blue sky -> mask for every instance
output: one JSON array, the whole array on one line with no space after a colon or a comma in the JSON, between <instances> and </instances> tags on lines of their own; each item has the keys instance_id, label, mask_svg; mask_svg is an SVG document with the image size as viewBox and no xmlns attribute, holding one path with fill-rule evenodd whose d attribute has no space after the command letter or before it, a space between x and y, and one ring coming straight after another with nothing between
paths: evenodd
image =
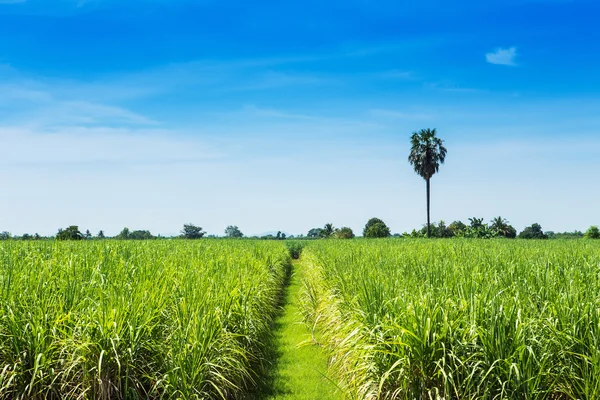
<instances>
[{"instance_id":1,"label":"blue sky","mask_svg":"<svg viewBox=\"0 0 600 400\"><path fill-rule=\"evenodd\" d=\"M0 232L52 234L67 224L115 235L124 227L174 235L186 221L203 226L209 233L221 234L227 225L236 224L247 235L280 229L297 235L329 222L360 232L369 217L383 218L394 232L411 231L425 222L425 184L407 163L410 133L421 128L437 128L449 151L446 163L432 181L432 219L449 221L503 215L519 230L536 221L546 230L582 230L600 222L600 73L600 34L595 27L600 4L591 0L393 1L276 1L92 0L0 0L0 171L2 175Z\"/></svg>"}]
</instances>

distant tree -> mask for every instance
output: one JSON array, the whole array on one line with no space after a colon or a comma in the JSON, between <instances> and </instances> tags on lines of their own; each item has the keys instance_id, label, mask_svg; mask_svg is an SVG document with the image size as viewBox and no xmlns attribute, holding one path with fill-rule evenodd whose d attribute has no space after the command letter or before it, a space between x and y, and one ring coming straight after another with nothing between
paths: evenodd
<instances>
[{"instance_id":1,"label":"distant tree","mask_svg":"<svg viewBox=\"0 0 600 400\"><path fill-rule=\"evenodd\" d=\"M125 227L124 227L122 231L116 236L116 239L122 240L126 240L130 239L130 232L129 228Z\"/></svg>"},{"instance_id":2,"label":"distant tree","mask_svg":"<svg viewBox=\"0 0 600 400\"><path fill-rule=\"evenodd\" d=\"M87 229L84 236L86 240L92 239L93 236L92 235L89 229Z\"/></svg>"},{"instance_id":3,"label":"distant tree","mask_svg":"<svg viewBox=\"0 0 600 400\"><path fill-rule=\"evenodd\" d=\"M207 233L203 231L201 227L196 226L192 224L184 224L183 228L181 232L183 238L188 239L199 239L203 237L203 236Z\"/></svg>"},{"instance_id":4,"label":"distant tree","mask_svg":"<svg viewBox=\"0 0 600 400\"><path fill-rule=\"evenodd\" d=\"M548 237L550 239L579 239L584 237L585 236L583 232L576 230L572 232L562 232L546 231L545 233Z\"/></svg>"},{"instance_id":5,"label":"distant tree","mask_svg":"<svg viewBox=\"0 0 600 400\"><path fill-rule=\"evenodd\" d=\"M515 238L517 234L516 229L512 226L511 226L507 220L499 216L493 219L490 223L490 228L496 231L498 236L509 238Z\"/></svg>"},{"instance_id":6,"label":"distant tree","mask_svg":"<svg viewBox=\"0 0 600 400\"><path fill-rule=\"evenodd\" d=\"M381 238L390 236L390 230L385 223L381 220L377 218L371 218L367 223L363 231L363 236L367 238Z\"/></svg>"},{"instance_id":7,"label":"distant tree","mask_svg":"<svg viewBox=\"0 0 600 400\"><path fill-rule=\"evenodd\" d=\"M321 236L322 229L320 228L314 228L310 230L309 230L307 234L307 237L312 238L322 237Z\"/></svg>"},{"instance_id":8,"label":"distant tree","mask_svg":"<svg viewBox=\"0 0 600 400\"><path fill-rule=\"evenodd\" d=\"M473 238L492 238L497 236L497 231L490 228L487 224L483 222L483 218L473 217L469 219L470 224L466 228L463 235L464 237Z\"/></svg>"},{"instance_id":9,"label":"distant tree","mask_svg":"<svg viewBox=\"0 0 600 400\"><path fill-rule=\"evenodd\" d=\"M324 238L328 238L332 236L335 232L335 229L333 225L334 224L328 223L326 224L325 224L323 229L322 229L320 233L320 237Z\"/></svg>"},{"instance_id":10,"label":"distant tree","mask_svg":"<svg viewBox=\"0 0 600 400\"><path fill-rule=\"evenodd\" d=\"M33 236L27 233L26 233L22 235L20 239L26 241L33 240Z\"/></svg>"},{"instance_id":11,"label":"distant tree","mask_svg":"<svg viewBox=\"0 0 600 400\"><path fill-rule=\"evenodd\" d=\"M41 236L37 233L35 233L33 239L36 240L41 240Z\"/></svg>"},{"instance_id":12,"label":"distant tree","mask_svg":"<svg viewBox=\"0 0 600 400\"><path fill-rule=\"evenodd\" d=\"M69 226L69 227L63 230L64 229L59 229L57 234L56 237L57 240L81 240L83 239L83 235L79 230L78 226Z\"/></svg>"},{"instance_id":13,"label":"distant tree","mask_svg":"<svg viewBox=\"0 0 600 400\"><path fill-rule=\"evenodd\" d=\"M10 233L6 231L2 231L4 232L0 232L0 240L8 240L12 237Z\"/></svg>"},{"instance_id":14,"label":"distant tree","mask_svg":"<svg viewBox=\"0 0 600 400\"><path fill-rule=\"evenodd\" d=\"M600 239L600 230L598 226L590 226L586 232L585 233L585 238L590 239Z\"/></svg>"},{"instance_id":15,"label":"distant tree","mask_svg":"<svg viewBox=\"0 0 600 400\"><path fill-rule=\"evenodd\" d=\"M408 160L413 167L415 172L426 180L427 208L427 236L430 237L430 180L433 175L439 171L439 166L444 163L447 151L443 144L443 140L436 137L436 129L422 129L418 132L414 132L411 137L411 149Z\"/></svg>"},{"instance_id":16,"label":"distant tree","mask_svg":"<svg viewBox=\"0 0 600 400\"><path fill-rule=\"evenodd\" d=\"M233 226L229 225L225 230L225 236L231 238L241 238L244 236L243 234L237 226Z\"/></svg>"},{"instance_id":17,"label":"distant tree","mask_svg":"<svg viewBox=\"0 0 600 400\"><path fill-rule=\"evenodd\" d=\"M347 227L343 227L336 230L334 236L339 239L351 239L355 237L355 236L351 228Z\"/></svg>"},{"instance_id":18,"label":"distant tree","mask_svg":"<svg viewBox=\"0 0 600 400\"><path fill-rule=\"evenodd\" d=\"M462 222L458 220L453 222L448 226L448 230L452 233L452 236L464 236L467 226Z\"/></svg>"},{"instance_id":19,"label":"distant tree","mask_svg":"<svg viewBox=\"0 0 600 400\"><path fill-rule=\"evenodd\" d=\"M276 236L273 238L276 240L285 240L286 238L286 234L280 231L278 231Z\"/></svg>"},{"instance_id":20,"label":"distant tree","mask_svg":"<svg viewBox=\"0 0 600 400\"><path fill-rule=\"evenodd\" d=\"M103 231L104 230L100 230L97 235L97 238L100 239L105 239L105 235Z\"/></svg>"},{"instance_id":21,"label":"distant tree","mask_svg":"<svg viewBox=\"0 0 600 400\"><path fill-rule=\"evenodd\" d=\"M445 223L442 219L437 223L431 223L430 228L430 237L439 238L450 238L454 236L454 234ZM417 237L427 237L427 226L425 225L418 233Z\"/></svg>"},{"instance_id":22,"label":"distant tree","mask_svg":"<svg viewBox=\"0 0 600 400\"><path fill-rule=\"evenodd\" d=\"M535 223L530 226L525 228L518 236L519 238L526 239L547 239L548 237L543 231L540 225L536 223Z\"/></svg>"},{"instance_id":23,"label":"distant tree","mask_svg":"<svg viewBox=\"0 0 600 400\"><path fill-rule=\"evenodd\" d=\"M147 240L154 239L154 237L149 230L136 230L131 232L130 232L127 238L127 239L134 240Z\"/></svg>"}]
</instances>

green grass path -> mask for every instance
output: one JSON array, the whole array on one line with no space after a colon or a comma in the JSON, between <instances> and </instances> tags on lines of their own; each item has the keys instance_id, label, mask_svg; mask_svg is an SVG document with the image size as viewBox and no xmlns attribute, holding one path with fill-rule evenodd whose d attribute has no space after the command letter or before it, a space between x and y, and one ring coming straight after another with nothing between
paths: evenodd
<instances>
[{"instance_id":1,"label":"green grass path","mask_svg":"<svg viewBox=\"0 0 600 400\"><path fill-rule=\"evenodd\" d=\"M302 317L299 304L302 285L303 271L303 263L294 261L290 283L285 294L283 311L276 322L274 343L277 356L272 373L272 382L269 386L268 392L261 396L263 399L310 400L332 400L343 399L343 397L332 382L325 377L327 373L327 358L325 352L317 345L312 342L310 331L306 325L302 323Z\"/></svg>"}]
</instances>

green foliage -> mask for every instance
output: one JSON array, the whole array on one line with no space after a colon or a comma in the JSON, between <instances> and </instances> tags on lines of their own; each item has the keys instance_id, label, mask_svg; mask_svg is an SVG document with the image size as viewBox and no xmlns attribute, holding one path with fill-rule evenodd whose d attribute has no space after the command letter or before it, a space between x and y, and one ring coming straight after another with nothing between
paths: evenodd
<instances>
[{"instance_id":1,"label":"green foliage","mask_svg":"<svg viewBox=\"0 0 600 400\"><path fill-rule=\"evenodd\" d=\"M430 226L430 237L437 238L450 238L454 236L453 232L450 228L446 226L444 221L442 220L438 223L432 223ZM427 226L425 225L419 232L415 231L411 236L416 238L427 237Z\"/></svg>"},{"instance_id":2,"label":"green foliage","mask_svg":"<svg viewBox=\"0 0 600 400\"><path fill-rule=\"evenodd\" d=\"M336 229L334 236L338 239L351 239L355 237L355 236L351 228L347 227L341 227L343 228Z\"/></svg>"},{"instance_id":3,"label":"green foliage","mask_svg":"<svg viewBox=\"0 0 600 400\"><path fill-rule=\"evenodd\" d=\"M464 223L458 220L453 222L448 226L448 230L451 232L452 236L461 237L465 234L467 227Z\"/></svg>"},{"instance_id":4,"label":"green foliage","mask_svg":"<svg viewBox=\"0 0 600 400\"><path fill-rule=\"evenodd\" d=\"M2 231L1 233L0 231L0 240L10 240L12 236L11 236L10 232L6 231Z\"/></svg>"},{"instance_id":5,"label":"green foliage","mask_svg":"<svg viewBox=\"0 0 600 400\"><path fill-rule=\"evenodd\" d=\"M290 240L285 243L288 250L292 259L299 259L301 255L304 244L300 241L294 240Z\"/></svg>"},{"instance_id":6,"label":"green foliage","mask_svg":"<svg viewBox=\"0 0 600 400\"><path fill-rule=\"evenodd\" d=\"M436 129L422 129L418 132L414 132L411 137L411 149L408 160L413 167L415 172L425 179L430 179L433 175L439 171L440 164L444 163L447 152L447 150L443 145L443 141L436 136Z\"/></svg>"},{"instance_id":7,"label":"green foliage","mask_svg":"<svg viewBox=\"0 0 600 400\"><path fill-rule=\"evenodd\" d=\"M597 227L599 226L590 226L590 227L585 233L585 238L590 239L600 239L600 229Z\"/></svg>"},{"instance_id":8,"label":"green foliage","mask_svg":"<svg viewBox=\"0 0 600 400\"><path fill-rule=\"evenodd\" d=\"M115 238L121 240L126 240L130 239L130 232L129 228L125 227L123 229Z\"/></svg>"},{"instance_id":9,"label":"green foliage","mask_svg":"<svg viewBox=\"0 0 600 400\"><path fill-rule=\"evenodd\" d=\"M439 166L444 163L447 152L447 150L443 145L443 140L436 137L436 129L422 129L418 132L414 132L411 137L411 149L408 160L413 167L415 172L421 176L426 181L427 207L427 236L431 237L430 226L430 180L433 175L439 171Z\"/></svg>"},{"instance_id":10,"label":"green foliage","mask_svg":"<svg viewBox=\"0 0 600 400\"><path fill-rule=\"evenodd\" d=\"M237 226L235 226L229 225L225 230L225 236L231 238L241 238L244 236L243 234Z\"/></svg>"},{"instance_id":11,"label":"green foliage","mask_svg":"<svg viewBox=\"0 0 600 400\"><path fill-rule=\"evenodd\" d=\"M57 234L56 237L57 240L81 240L83 239L83 235L79 230L78 226L73 225L63 230L64 229L59 229Z\"/></svg>"},{"instance_id":12,"label":"green foliage","mask_svg":"<svg viewBox=\"0 0 600 400\"><path fill-rule=\"evenodd\" d=\"M312 238L316 238L321 237L322 231L322 229L320 228L313 228L307 232L307 237Z\"/></svg>"},{"instance_id":13,"label":"green foliage","mask_svg":"<svg viewBox=\"0 0 600 400\"><path fill-rule=\"evenodd\" d=\"M390 230L387 226L381 219L377 218L371 218L367 223L364 228L363 233L364 238L382 238L389 237L391 234Z\"/></svg>"},{"instance_id":14,"label":"green foliage","mask_svg":"<svg viewBox=\"0 0 600 400\"><path fill-rule=\"evenodd\" d=\"M525 228L519 235L518 237L522 239L548 239L548 236L543 232L542 228L539 224L535 223L530 226Z\"/></svg>"},{"instance_id":15,"label":"green foliage","mask_svg":"<svg viewBox=\"0 0 600 400\"><path fill-rule=\"evenodd\" d=\"M207 233L203 231L201 227L196 226L190 223L191 224L184 224L183 228L181 232L181 237L185 239L199 239L203 237L203 236Z\"/></svg>"},{"instance_id":16,"label":"green foliage","mask_svg":"<svg viewBox=\"0 0 600 400\"><path fill-rule=\"evenodd\" d=\"M321 229L320 233L320 237L323 238L330 238L335 233L335 229L333 225L334 224L328 223L326 224L325 224L323 229Z\"/></svg>"},{"instance_id":17,"label":"green foliage","mask_svg":"<svg viewBox=\"0 0 600 400\"><path fill-rule=\"evenodd\" d=\"M580 231L576 230L572 232L562 232L546 231L545 233L548 237L550 239L580 239L584 237L584 233Z\"/></svg>"},{"instance_id":18,"label":"green foliage","mask_svg":"<svg viewBox=\"0 0 600 400\"><path fill-rule=\"evenodd\" d=\"M493 219L490 224L490 228L496 231L496 235L501 237L510 238L515 238L517 234L515 228L509 224L507 220L499 216Z\"/></svg>"},{"instance_id":19,"label":"green foliage","mask_svg":"<svg viewBox=\"0 0 600 400\"><path fill-rule=\"evenodd\" d=\"M0 353L3 367L0 372L0 399L228 399L243 398L242 389L257 379L256 366L265 360L266 348L284 283L289 272L289 256L285 246L274 242L228 240L196 242L174 241L136 242L106 240L74 242L49 241L0 243L0 269L5 277L0 294L2 308L0 322Z\"/></svg>"},{"instance_id":20,"label":"green foliage","mask_svg":"<svg viewBox=\"0 0 600 400\"><path fill-rule=\"evenodd\" d=\"M97 235L97 239L104 239L106 238L103 230L100 230Z\"/></svg>"},{"instance_id":21,"label":"green foliage","mask_svg":"<svg viewBox=\"0 0 600 400\"><path fill-rule=\"evenodd\" d=\"M600 399L600 312L598 308L600 241L432 241L420 240L340 241L311 242L306 248L303 257L311 267L307 272L304 314L309 323L316 326L323 347L329 349L335 375L350 392L348 398L365 399Z\"/></svg>"},{"instance_id":22,"label":"green foliage","mask_svg":"<svg viewBox=\"0 0 600 400\"><path fill-rule=\"evenodd\" d=\"M156 238L151 234L151 232L147 230L135 230L130 233L128 239L133 240L148 240Z\"/></svg>"}]
</instances>

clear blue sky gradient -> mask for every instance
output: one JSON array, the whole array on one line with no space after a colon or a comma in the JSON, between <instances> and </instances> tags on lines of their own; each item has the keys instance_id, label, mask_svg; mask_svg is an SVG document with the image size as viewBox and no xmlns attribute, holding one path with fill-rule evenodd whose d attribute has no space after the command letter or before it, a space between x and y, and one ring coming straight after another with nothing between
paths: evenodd
<instances>
[{"instance_id":1,"label":"clear blue sky gradient","mask_svg":"<svg viewBox=\"0 0 600 400\"><path fill-rule=\"evenodd\" d=\"M186 221L202 225L209 233L221 234L227 225L236 224L247 234L278 230L299 234L329 222L361 232L368 218L376 216L387 222L393 232L409 231L425 223L425 185L407 162L410 132L435 126L448 147L447 163L432 180L432 219L450 222L459 218L504 216L519 230L536 221L546 230L582 230L600 222L600 33L597 28L600 3L591 0L393 1L277 1L89 0L0 0L0 232L52 234L67 224L115 235L124 227L174 235Z\"/></svg>"}]
</instances>

